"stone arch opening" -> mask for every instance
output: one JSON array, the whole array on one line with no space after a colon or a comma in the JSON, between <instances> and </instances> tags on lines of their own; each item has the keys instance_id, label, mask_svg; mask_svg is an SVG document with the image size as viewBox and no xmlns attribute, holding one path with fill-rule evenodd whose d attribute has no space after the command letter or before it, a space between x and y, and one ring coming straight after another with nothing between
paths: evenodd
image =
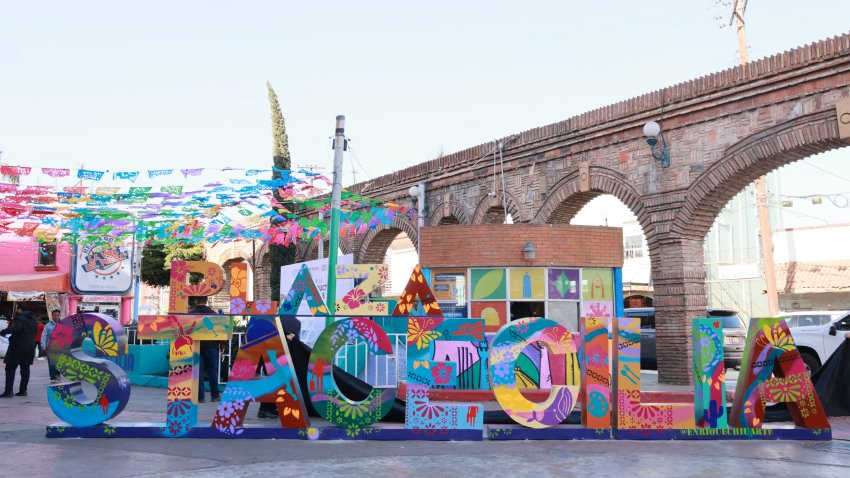
<instances>
[{"instance_id":1,"label":"stone arch opening","mask_svg":"<svg viewBox=\"0 0 850 478\"><path fill-rule=\"evenodd\" d=\"M602 194L600 191L588 191L575 194L569 197L556 206L552 211L547 222L551 224L569 224L572 220L584 207Z\"/></svg>"},{"instance_id":2,"label":"stone arch opening","mask_svg":"<svg viewBox=\"0 0 850 478\"><path fill-rule=\"evenodd\" d=\"M244 258L240 257L236 257L226 260L221 266L224 272L224 281L222 289L219 293L209 298L209 306L216 311L221 310L225 312L229 311L230 305L230 291L232 280L231 265L245 262ZM248 278L247 275L244 279L247 285Z\"/></svg>"},{"instance_id":3,"label":"stone arch opening","mask_svg":"<svg viewBox=\"0 0 850 478\"><path fill-rule=\"evenodd\" d=\"M431 213L427 220L427 224L431 226L445 225L470 224L469 214L466 209L453 200L448 203L442 203L431 209Z\"/></svg>"},{"instance_id":4,"label":"stone arch opening","mask_svg":"<svg viewBox=\"0 0 850 478\"><path fill-rule=\"evenodd\" d=\"M393 227L389 227L378 231L371 231L375 234L370 233L365 237L358 255L356 262L365 264L382 263L391 244L403 231L401 229Z\"/></svg>"},{"instance_id":5,"label":"stone arch opening","mask_svg":"<svg viewBox=\"0 0 850 478\"><path fill-rule=\"evenodd\" d=\"M793 120L753 135L739 142L726 150L721 158L692 182L684 205L673 221L671 229L674 233L702 240L712 226L718 214L734 196L758 178L781 167L816 154L848 146L847 142L839 139L838 126L834 111L829 110L822 112L798 117Z\"/></svg>"},{"instance_id":6,"label":"stone arch opening","mask_svg":"<svg viewBox=\"0 0 850 478\"><path fill-rule=\"evenodd\" d=\"M355 239L357 243L350 243L346 246L343 241L340 241L340 248L347 253L351 250L354 254L355 263L361 264L370 263L382 263L384 259L386 252L393 240L403 231L415 246L418 244L418 231L417 227L405 218L396 215L393 220L393 225L381 225L362 236ZM353 249L346 249L350 247Z\"/></svg>"},{"instance_id":7,"label":"stone arch opening","mask_svg":"<svg viewBox=\"0 0 850 478\"><path fill-rule=\"evenodd\" d=\"M488 208L485 212L481 220L481 223L486 224L503 224L506 220L506 211L503 206L499 205Z\"/></svg>"},{"instance_id":8,"label":"stone arch opening","mask_svg":"<svg viewBox=\"0 0 850 478\"><path fill-rule=\"evenodd\" d=\"M590 182L588 190L582 192L578 172L566 176L553 186L532 222L536 223L561 224L570 223L582 209L599 197L607 195L613 196L622 204L631 211L643 228L648 222L648 218L639 194L621 173L607 168L599 167L590 167Z\"/></svg>"},{"instance_id":9,"label":"stone arch opening","mask_svg":"<svg viewBox=\"0 0 850 478\"><path fill-rule=\"evenodd\" d=\"M793 296L783 294L792 290L793 277L781 274L782 270L791 271L792 267L786 256L787 249L774 243L774 269L778 272L769 278L765 273L758 213L758 198L753 181L764 175L768 194L764 199L770 216L771 236L776 236L776 230L794 226L783 221L793 220L791 205L784 207L778 194L782 189L781 182L788 186L788 174L801 173L801 165L792 165L817 154L848 146L837 138L837 122L834 114L820 113L799 118L747 138L729 148L718 163L708 170L694 183L694 187L716 184L713 189L700 189L695 191L707 191L705 196L686 203L684 207L691 219L689 233L703 243L705 275L704 288L708 307L738 310L741 317L764 316L770 314L767 280L775 281L779 309L783 309L783 295L786 303L793 300ZM677 221L673 227L675 232L685 225ZM729 275L731 270L738 270L738 275ZM787 167L792 170L773 174Z\"/></svg>"},{"instance_id":10,"label":"stone arch opening","mask_svg":"<svg viewBox=\"0 0 850 478\"><path fill-rule=\"evenodd\" d=\"M515 198L509 193L505 195L506 204L503 204L501 195L497 193L497 196L487 196L478 203L471 224L501 224L505 222L506 213L511 218L513 223L526 222Z\"/></svg>"}]
</instances>

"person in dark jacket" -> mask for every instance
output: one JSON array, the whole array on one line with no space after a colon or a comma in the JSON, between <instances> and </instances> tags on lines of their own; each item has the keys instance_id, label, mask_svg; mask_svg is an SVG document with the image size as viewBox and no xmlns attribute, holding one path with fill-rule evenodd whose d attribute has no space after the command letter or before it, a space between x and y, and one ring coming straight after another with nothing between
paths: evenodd
<instances>
[{"instance_id":1,"label":"person in dark jacket","mask_svg":"<svg viewBox=\"0 0 850 478\"><path fill-rule=\"evenodd\" d=\"M204 340L200 342L200 365L198 403L205 403L204 373L208 376L210 387L211 402L217 402L220 400L218 368L220 360L219 352L221 344L220 341L214 341ZM207 305L207 297L199 296L194 299L194 306L190 313L201 314L216 314L216 312Z\"/></svg>"},{"instance_id":2,"label":"person in dark jacket","mask_svg":"<svg viewBox=\"0 0 850 478\"><path fill-rule=\"evenodd\" d=\"M0 398L8 398L13 396L13 387L16 369L20 367L21 380L18 393L14 396L27 396L27 389L31 367L35 354L34 342L37 330L37 320L25 305L23 310L18 313L8 327L0 332L2 336L11 335L8 349L4 360L5 366L5 389Z\"/></svg>"}]
</instances>

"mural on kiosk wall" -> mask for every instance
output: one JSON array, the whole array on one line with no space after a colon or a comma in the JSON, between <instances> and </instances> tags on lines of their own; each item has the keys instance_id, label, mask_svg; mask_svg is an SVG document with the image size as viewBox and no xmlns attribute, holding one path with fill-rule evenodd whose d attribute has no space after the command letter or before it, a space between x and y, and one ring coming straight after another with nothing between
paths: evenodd
<instances>
[{"instance_id":1,"label":"mural on kiosk wall","mask_svg":"<svg viewBox=\"0 0 850 478\"><path fill-rule=\"evenodd\" d=\"M115 362L126 353L126 332L116 321L100 314L77 314L61 319L47 351L68 381L47 388L49 406L62 421L47 427L47 437L152 437L422 440L496 440L533 439L831 439L829 424L787 326L780 319L756 319L751 324L732 411L726 422L722 419L724 373L719 324L702 320L694 321L695 390L697 403L654 404L641 402L639 318L613 318L610 364L607 322L603 317L583 317L575 334L550 318L524 318L502 325L493 339L487 340L484 318L444 318L420 270L414 270L401 307L379 311L406 321L407 372L405 393L393 384L370 389L363 400L351 400L335 381L332 362L337 351L353 342L366 343L369 355L398 354L381 325L365 316L338 320L322 331L314 349L292 354L276 314L249 316L248 330L212 423L198 422L199 340L229 340L234 329L231 315L185 314L185 301L189 295L211 295L221 288L223 273L215 263L172 263L170 314L139 317L139 337L171 342L168 392L161 423L113 423L130 400L131 387L126 374ZM514 424L485 426L482 404L446 402L438 392L453 388L492 390L495 398ZM274 401L282 419L274 426L246 426L242 421L247 405L255 401ZM764 404L779 401L788 403L796 428L769 428L764 425ZM583 292L599 303L609 299L611 277L601 268L598 275L582 276ZM532 385L547 385L548 397L538 402L523 395L522 389ZM588 405L581 409L581 426L565 424L579 398ZM385 423L384 419L395 406L404 406L404 423ZM372 283L380 282L382 267L361 264L352 275L380 274ZM505 290L505 269L494 273L495 285L484 296ZM184 283L189 272L202 272L206 279L196 286ZM307 415L311 408L331 424L315 427ZM377 309L359 295L349 308ZM329 309L319 295L309 307L317 312ZM296 291L286 307L294 307L306 296ZM84 341L93 342L94 356L82 351ZM540 360L522 364L531 348ZM257 364L264 364L266 375L257 374ZM426 311L430 316L411 315L411 310ZM311 282L307 269L301 285Z\"/></svg>"},{"instance_id":2,"label":"mural on kiosk wall","mask_svg":"<svg viewBox=\"0 0 850 478\"><path fill-rule=\"evenodd\" d=\"M613 317L614 313L614 292L613 271L610 269L594 268L582 268L582 300L581 315L585 317Z\"/></svg>"},{"instance_id":3,"label":"mural on kiosk wall","mask_svg":"<svg viewBox=\"0 0 850 478\"><path fill-rule=\"evenodd\" d=\"M580 269L551 268L548 271L548 291L550 299L565 300L580 300L581 296L580 277Z\"/></svg>"},{"instance_id":4,"label":"mural on kiosk wall","mask_svg":"<svg viewBox=\"0 0 850 478\"><path fill-rule=\"evenodd\" d=\"M506 272L504 268L497 269L471 269L471 300L504 300L507 298L506 291Z\"/></svg>"},{"instance_id":5,"label":"mural on kiosk wall","mask_svg":"<svg viewBox=\"0 0 850 478\"><path fill-rule=\"evenodd\" d=\"M510 268L510 299L515 300L545 300L545 280L544 276L545 272L543 268Z\"/></svg>"},{"instance_id":6,"label":"mural on kiosk wall","mask_svg":"<svg viewBox=\"0 0 850 478\"><path fill-rule=\"evenodd\" d=\"M505 301L472 301L471 312L472 317L478 317L484 320L485 326L486 333L496 333L507 321L507 305Z\"/></svg>"}]
</instances>

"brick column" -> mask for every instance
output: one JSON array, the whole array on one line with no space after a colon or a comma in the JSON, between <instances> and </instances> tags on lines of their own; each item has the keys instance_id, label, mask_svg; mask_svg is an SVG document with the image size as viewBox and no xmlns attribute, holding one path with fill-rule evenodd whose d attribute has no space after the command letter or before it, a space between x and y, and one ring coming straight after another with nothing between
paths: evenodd
<instances>
[{"instance_id":1,"label":"brick column","mask_svg":"<svg viewBox=\"0 0 850 478\"><path fill-rule=\"evenodd\" d=\"M652 278L655 294L658 372L660 383L688 385L692 383L692 372L691 319L705 316L707 306L703 244L701 239L660 237L654 238L655 245L652 257Z\"/></svg>"}]
</instances>

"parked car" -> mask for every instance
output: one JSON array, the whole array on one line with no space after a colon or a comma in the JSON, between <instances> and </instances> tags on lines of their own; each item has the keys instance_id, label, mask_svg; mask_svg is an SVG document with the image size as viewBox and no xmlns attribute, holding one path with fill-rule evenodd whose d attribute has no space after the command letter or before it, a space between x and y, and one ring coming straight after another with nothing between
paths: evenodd
<instances>
[{"instance_id":1,"label":"parked car","mask_svg":"<svg viewBox=\"0 0 850 478\"><path fill-rule=\"evenodd\" d=\"M5 358L8 348L9 344L8 337L4 336L0 336L0 358ZM5 320L0 320L0 330L4 329L8 326L8 322Z\"/></svg>"},{"instance_id":2,"label":"parked car","mask_svg":"<svg viewBox=\"0 0 850 478\"><path fill-rule=\"evenodd\" d=\"M707 309L705 317L716 317L720 320L724 337L724 361L727 367L739 367L742 361L747 329L746 325L735 310L717 309ZM641 317L641 368L657 368L655 310L653 306L646 308L629 308L624 310L624 315L628 317Z\"/></svg>"},{"instance_id":3,"label":"parked car","mask_svg":"<svg viewBox=\"0 0 850 478\"><path fill-rule=\"evenodd\" d=\"M792 337L809 371L813 373L820 368L845 339L844 334L850 330L850 312L845 312L827 323L790 327Z\"/></svg>"},{"instance_id":4,"label":"parked car","mask_svg":"<svg viewBox=\"0 0 850 478\"><path fill-rule=\"evenodd\" d=\"M780 312L779 316L785 320L789 328L826 325L831 323L844 313L840 311L798 311L796 312Z\"/></svg>"}]
</instances>

